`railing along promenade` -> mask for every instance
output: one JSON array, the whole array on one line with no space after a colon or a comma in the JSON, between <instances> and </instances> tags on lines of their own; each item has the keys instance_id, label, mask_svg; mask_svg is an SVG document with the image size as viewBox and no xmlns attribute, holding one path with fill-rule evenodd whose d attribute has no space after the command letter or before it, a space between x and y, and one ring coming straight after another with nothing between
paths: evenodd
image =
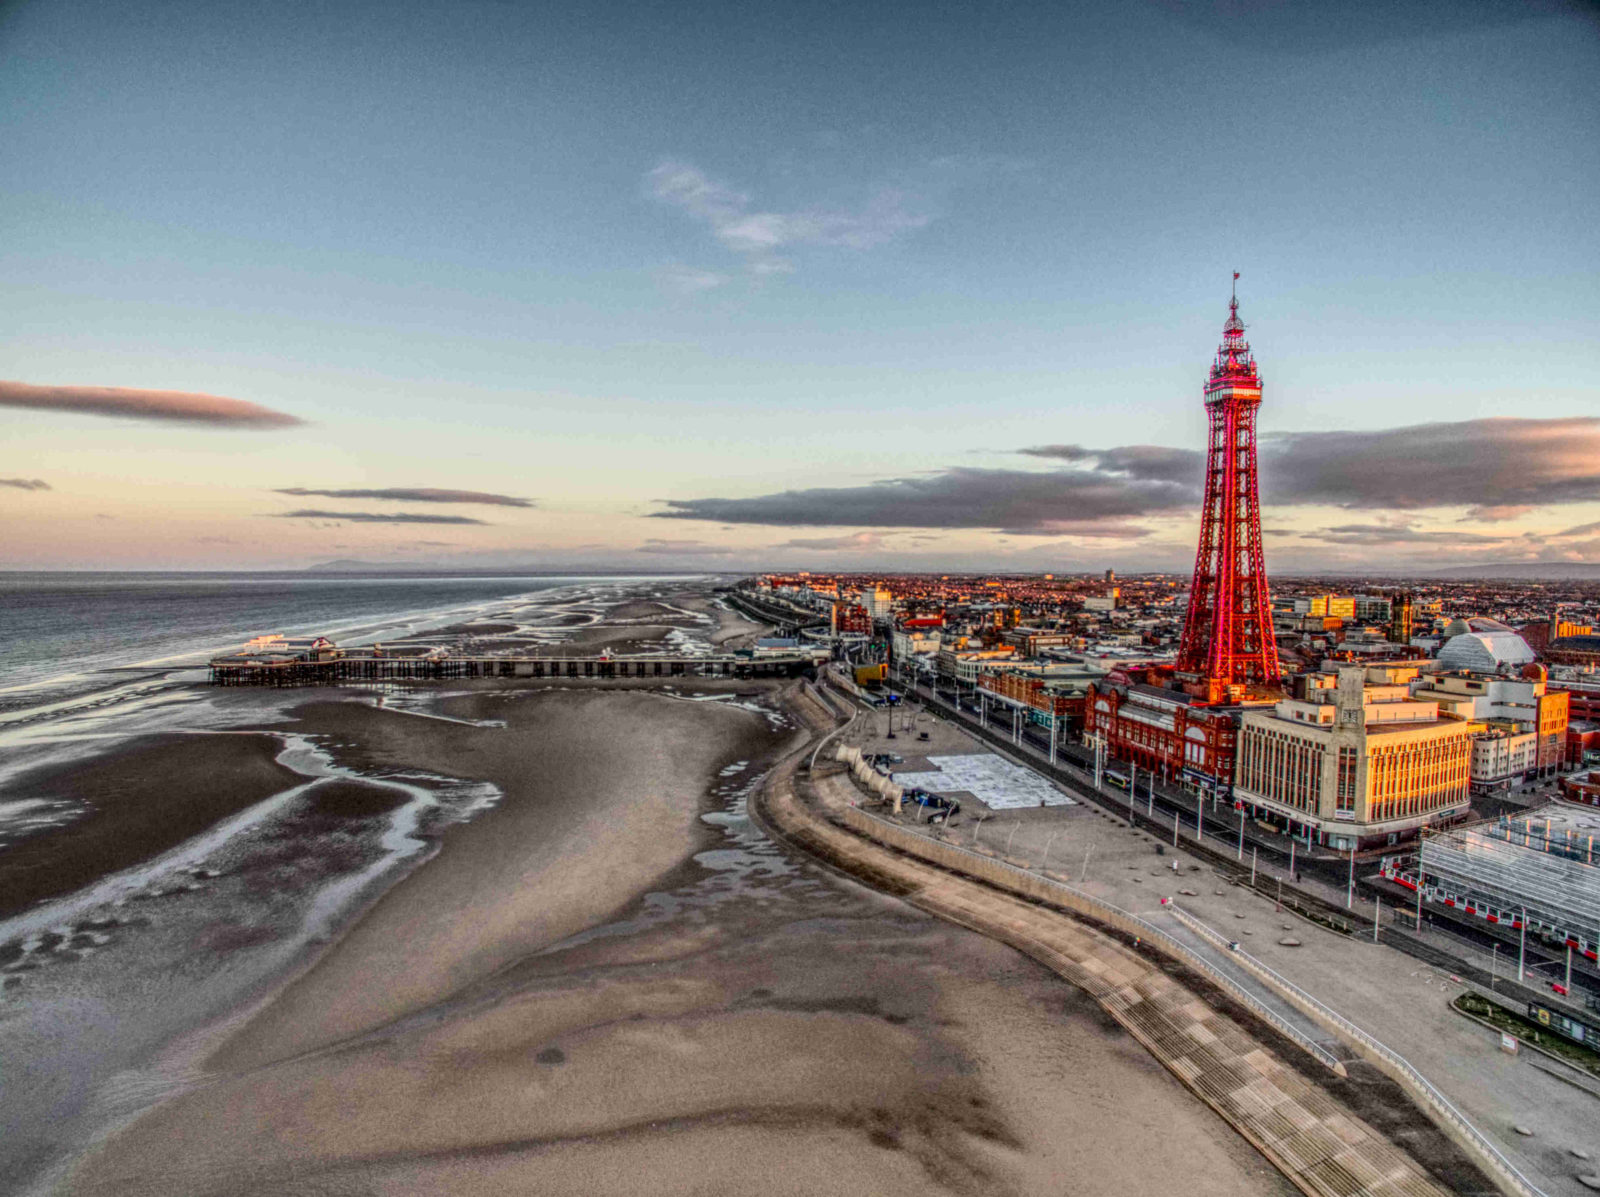
<instances>
[{"instance_id":1,"label":"railing along promenade","mask_svg":"<svg viewBox=\"0 0 1600 1197\"><path fill-rule=\"evenodd\" d=\"M815 667L815 657L806 653L778 653L757 655L726 654L557 657L497 656L383 656L352 654L321 660L265 660L247 657L214 659L210 663L210 682L216 685L290 686L352 683L484 679L596 679L703 677L747 678L797 675Z\"/></svg>"},{"instance_id":2,"label":"railing along promenade","mask_svg":"<svg viewBox=\"0 0 1600 1197\"><path fill-rule=\"evenodd\" d=\"M1240 964L1305 1014L1341 1038L1423 1104L1461 1144L1474 1153L1491 1174L1510 1184L1515 1192L1544 1197L1543 1192L1515 1167L1418 1069L1397 1052L1230 941L1225 936L1172 902L1166 908L1181 922L1212 944L1230 952Z\"/></svg>"}]
</instances>

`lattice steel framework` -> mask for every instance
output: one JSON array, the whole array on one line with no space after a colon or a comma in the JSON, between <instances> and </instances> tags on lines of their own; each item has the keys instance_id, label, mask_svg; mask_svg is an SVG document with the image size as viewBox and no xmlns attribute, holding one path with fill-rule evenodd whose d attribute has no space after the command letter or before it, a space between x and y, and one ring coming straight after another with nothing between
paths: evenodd
<instances>
[{"instance_id":1,"label":"lattice steel framework","mask_svg":"<svg viewBox=\"0 0 1600 1197\"><path fill-rule=\"evenodd\" d=\"M1186 621L1177 661L1178 671L1201 675L1216 685L1268 685L1280 679L1264 565L1257 477L1256 414L1262 398L1262 383L1244 333L1235 292L1221 344L1204 389L1210 424L1208 459L1202 523Z\"/></svg>"}]
</instances>

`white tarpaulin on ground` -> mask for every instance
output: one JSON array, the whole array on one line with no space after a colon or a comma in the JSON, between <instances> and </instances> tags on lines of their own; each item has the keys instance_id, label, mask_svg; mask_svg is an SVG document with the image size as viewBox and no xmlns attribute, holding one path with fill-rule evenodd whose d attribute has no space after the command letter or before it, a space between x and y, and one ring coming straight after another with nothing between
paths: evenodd
<instances>
[{"instance_id":1,"label":"white tarpaulin on ground","mask_svg":"<svg viewBox=\"0 0 1600 1197\"><path fill-rule=\"evenodd\" d=\"M971 793L992 809L1008 809L1046 805L1076 805L1075 801L1058 790L1047 780L1033 771L1013 764L994 754L982 754L927 757L928 761L939 768L937 772L895 772L894 781L907 788L920 788L936 794L959 792Z\"/></svg>"}]
</instances>

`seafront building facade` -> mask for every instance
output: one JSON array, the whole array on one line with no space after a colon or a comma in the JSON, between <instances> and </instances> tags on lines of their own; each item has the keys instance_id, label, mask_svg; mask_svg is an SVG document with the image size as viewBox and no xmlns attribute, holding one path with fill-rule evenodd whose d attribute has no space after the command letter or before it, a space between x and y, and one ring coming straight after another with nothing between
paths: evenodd
<instances>
[{"instance_id":1,"label":"seafront building facade","mask_svg":"<svg viewBox=\"0 0 1600 1197\"><path fill-rule=\"evenodd\" d=\"M1307 699L1288 698L1269 709L1243 712L1238 740L1234 798L1250 809L1286 823L1309 840L1343 851L1415 837L1421 828L1457 819L1468 812L1473 730L1467 721L1440 716L1436 702L1413 699L1405 682L1369 683L1365 667L1341 668L1334 685Z\"/></svg>"},{"instance_id":2,"label":"seafront building facade","mask_svg":"<svg viewBox=\"0 0 1600 1197\"><path fill-rule=\"evenodd\" d=\"M1030 723L1050 729L1081 723L1090 676L1082 666L1059 664L1013 664L1002 661L980 665L978 680L981 701L995 703L1003 708L1021 709Z\"/></svg>"},{"instance_id":3,"label":"seafront building facade","mask_svg":"<svg viewBox=\"0 0 1600 1197\"><path fill-rule=\"evenodd\" d=\"M1088 688L1083 715L1086 742L1102 741L1111 754L1193 791L1225 797L1232 788L1238 707L1213 706L1183 691L1134 681L1137 671L1118 670Z\"/></svg>"}]
</instances>

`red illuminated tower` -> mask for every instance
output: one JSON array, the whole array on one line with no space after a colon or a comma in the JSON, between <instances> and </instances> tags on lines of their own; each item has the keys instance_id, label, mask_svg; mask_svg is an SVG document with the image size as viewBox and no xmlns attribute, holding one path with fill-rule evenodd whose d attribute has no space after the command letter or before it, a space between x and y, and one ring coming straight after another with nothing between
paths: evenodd
<instances>
[{"instance_id":1,"label":"red illuminated tower","mask_svg":"<svg viewBox=\"0 0 1600 1197\"><path fill-rule=\"evenodd\" d=\"M1280 677L1263 558L1258 489L1256 415L1262 398L1262 384L1240 321L1235 287L1222 342L1205 386L1205 401L1210 424L1206 486L1197 556L1184 631L1177 661L1177 672L1194 676L1214 702L1231 686L1258 688L1276 683Z\"/></svg>"}]
</instances>

